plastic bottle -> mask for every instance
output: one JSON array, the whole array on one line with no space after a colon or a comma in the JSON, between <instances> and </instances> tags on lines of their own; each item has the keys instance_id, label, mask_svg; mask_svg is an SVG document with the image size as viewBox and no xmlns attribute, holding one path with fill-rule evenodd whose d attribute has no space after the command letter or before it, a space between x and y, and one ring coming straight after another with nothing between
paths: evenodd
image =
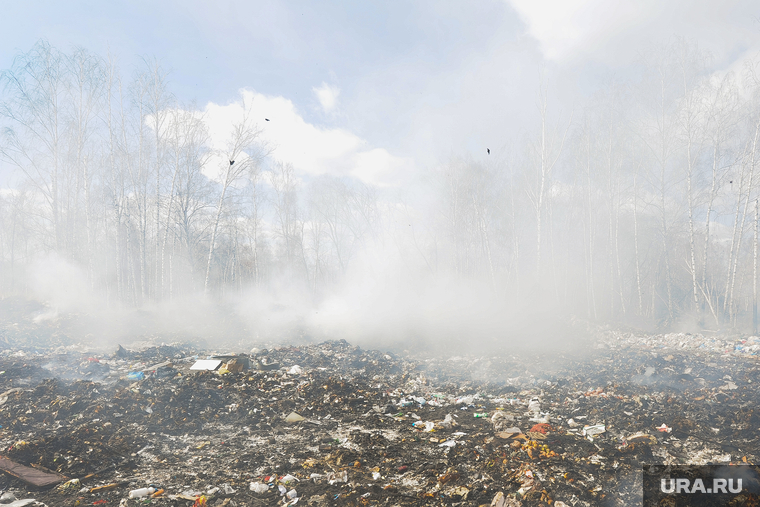
<instances>
[{"instance_id":1,"label":"plastic bottle","mask_svg":"<svg viewBox=\"0 0 760 507\"><path fill-rule=\"evenodd\" d=\"M130 499L137 498L145 497L152 494L156 491L152 486L147 488L142 488L130 491L129 496Z\"/></svg>"}]
</instances>

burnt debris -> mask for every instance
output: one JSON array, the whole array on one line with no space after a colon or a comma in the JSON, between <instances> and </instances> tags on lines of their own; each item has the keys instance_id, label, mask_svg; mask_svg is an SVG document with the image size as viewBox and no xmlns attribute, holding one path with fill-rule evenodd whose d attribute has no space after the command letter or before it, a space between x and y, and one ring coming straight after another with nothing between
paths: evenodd
<instances>
[{"instance_id":1,"label":"burnt debris","mask_svg":"<svg viewBox=\"0 0 760 507\"><path fill-rule=\"evenodd\" d=\"M50 349L10 348L0 354L0 470L0 488L15 498L32 498L47 505L295 505L481 505L628 506L641 504L641 464L755 463L760 455L758 400L759 365L755 356L760 342L745 338L720 339L685 335L640 335L608 332L597 341L596 348L565 359L532 354L479 357L417 357L359 348L343 341L255 350L242 354L217 355L185 345L158 345L135 350L123 347L104 355L69 347Z\"/></svg>"}]
</instances>

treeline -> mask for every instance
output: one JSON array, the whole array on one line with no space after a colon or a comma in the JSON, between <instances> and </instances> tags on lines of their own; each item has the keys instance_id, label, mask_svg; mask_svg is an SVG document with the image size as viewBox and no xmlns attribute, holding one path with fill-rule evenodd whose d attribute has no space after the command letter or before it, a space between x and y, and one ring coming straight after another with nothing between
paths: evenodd
<instances>
[{"instance_id":1,"label":"treeline","mask_svg":"<svg viewBox=\"0 0 760 507\"><path fill-rule=\"evenodd\" d=\"M178 102L171 94L165 69L150 59L127 80L111 59L80 49L62 52L43 41L17 59L2 75L0 154L23 175L17 186L0 194L0 283L5 294L29 291L23 271L42 255L54 252L83 268L92 287L103 291L108 299L134 305L173 298L181 292L200 291L219 294L286 283L314 302L335 288L387 269L419 285L444 279L453 284L477 281L498 301L531 300L596 320L619 321L643 319L669 326L686 321L705 327L749 326L757 294L757 204L760 175L756 176L760 135L760 84L752 61L735 72L713 73L705 54L681 40L643 56L636 80L613 82L572 113L552 111L545 86L537 92L536 128L488 155L452 159L427 174L414 189L378 189L349 178L297 176L292 166L273 159L246 101L223 146L211 141L202 109Z\"/></svg>"},{"instance_id":2,"label":"treeline","mask_svg":"<svg viewBox=\"0 0 760 507\"><path fill-rule=\"evenodd\" d=\"M511 148L499 164L452 163L441 171L445 184L440 223L450 231L446 262L460 272L478 272L491 278L496 288L509 286L514 294L539 293L539 301L554 302L578 315L597 320L641 322L640 317L664 326L751 327L757 294L758 177L757 173L760 124L760 85L754 61L746 61L738 72L711 73L706 55L682 39L642 56L640 76L627 83L612 82L566 119L551 118L547 111L549 101L543 88L538 93L538 128Z\"/></svg>"},{"instance_id":3,"label":"treeline","mask_svg":"<svg viewBox=\"0 0 760 507\"><path fill-rule=\"evenodd\" d=\"M86 269L91 285L106 290L110 298L135 305L171 297L179 291L220 291L240 289L249 283L260 284L276 273L313 290L340 275L373 219L374 191L356 182L325 177L309 182L309 194L305 199L293 166L273 161L266 166L268 151L248 104L243 104L241 117L230 128L224 146L212 146L204 113L193 105L179 105L168 87L167 72L155 61L146 60L128 81L120 73L114 61L79 48L67 54L41 40L29 53L18 55L11 68L3 72L2 120L3 134L0 149L4 159L24 174L19 186L2 194L0 233L3 290L11 292L25 292L24 268L44 253L54 252Z\"/></svg>"}]
</instances>

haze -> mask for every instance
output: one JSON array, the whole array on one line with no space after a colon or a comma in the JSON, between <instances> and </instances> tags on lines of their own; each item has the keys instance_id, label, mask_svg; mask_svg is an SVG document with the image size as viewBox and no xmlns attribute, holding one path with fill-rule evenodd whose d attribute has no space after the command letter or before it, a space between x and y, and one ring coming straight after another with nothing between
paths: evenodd
<instances>
[{"instance_id":1,"label":"haze","mask_svg":"<svg viewBox=\"0 0 760 507\"><path fill-rule=\"evenodd\" d=\"M353 343L469 349L533 346L537 337L555 347L581 347L571 322L586 321L672 330L756 329L760 108L760 26L754 2L512 2L327 3L248 2L20 3L6 7L0 38L0 126L0 296L44 302L37 321L78 314L81 334L107 346L127 336L168 334L239 343L345 338Z\"/></svg>"}]
</instances>

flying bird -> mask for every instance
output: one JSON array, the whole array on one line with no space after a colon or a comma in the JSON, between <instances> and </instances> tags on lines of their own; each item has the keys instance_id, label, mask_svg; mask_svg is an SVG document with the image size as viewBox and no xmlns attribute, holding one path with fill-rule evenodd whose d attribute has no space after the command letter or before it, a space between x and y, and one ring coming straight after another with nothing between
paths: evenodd
<instances>
[{"instance_id":1,"label":"flying bird","mask_svg":"<svg viewBox=\"0 0 760 507\"><path fill-rule=\"evenodd\" d=\"M235 162L234 160L230 160L230 166L232 166Z\"/></svg>"},{"instance_id":2,"label":"flying bird","mask_svg":"<svg viewBox=\"0 0 760 507\"><path fill-rule=\"evenodd\" d=\"M487 152L490 156L490 148L487 148Z\"/></svg>"},{"instance_id":3,"label":"flying bird","mask_svg":"<svg viewBox=\"0 0 760 507\"><path fill-rule=\"evenodd\" d=\"M268 121L266 122L271 121L267 118L265 118L265 121Z\"/></svg>"}]
</instances>

